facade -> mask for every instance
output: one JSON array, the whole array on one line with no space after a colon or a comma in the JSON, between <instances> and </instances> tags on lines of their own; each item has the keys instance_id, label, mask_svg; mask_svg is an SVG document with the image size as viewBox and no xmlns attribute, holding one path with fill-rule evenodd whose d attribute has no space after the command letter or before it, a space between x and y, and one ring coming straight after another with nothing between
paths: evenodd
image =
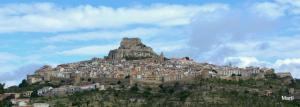
<instances>
[{"instance_id":1,"label":"facade","mask_svg":"<svg viewBox=\"0 0 300 107\"><path fill-rule=\"evenodd\" d=\"M80 86L80 89L83 90L92 90L98 88L100 86L97 82L96 84L91 84Z\"/></svg>"},{"instance_id":2,"label":"facade","mask_svg":"<svg viewBox=\"0 0 300 107\"><path fill-rule=\"evenodd\" d=\"M276 73L277 76L281 78L288 77L292 77L292 76L290 72L283 72L279 73Z\"/></svg>"},{"instance_id":3,"label":"facade","mask_svg":"<svg viewBox=\"0 0 300 107\"><path fill-rule=\"evenodd\" d=\"M37 75L28 75L27 78L27 82L30 84L32 84L43 81L43 78L41 76Z\"/></svg>"},{"instance_id":4,"label":"facade","mask_svg":"<svg viewBox=\"0 0 300 107\"><path fill-rule=\"evenodd\" d=\"M39 96L43 96L49 93L53 88L51 87L45 87L43 88L38 90L37 93Z\"/></svg>"},{"instance_id":5,"label":"facade","mask_svg":"<svg viewBox=\"0 0 300 107\"><path fill-rule=\"evenodd\" d=\"M29 105L30 99L11 99L11 103L13 104L13 107L33 107Z\"/></svg>"},{"instance_id":6,"label":"facade","mask_svg":"<svg viewBox=\"0 0 300 107\"><path fill-rule=\"evenodd\" d=\"M22 93L22 96L25 97L30 97L33 91L26 91Z\"/></svg>"},{"instance_id":7,"label":"facade","mask_svg":"<svg viewBox=\"0 0 300 107\"><path fill-rule=\"evenodd\" d=\"M49 107L51 106L47 103L35 103L34 102L33 107Z\"/></svg>"}]
</instances>

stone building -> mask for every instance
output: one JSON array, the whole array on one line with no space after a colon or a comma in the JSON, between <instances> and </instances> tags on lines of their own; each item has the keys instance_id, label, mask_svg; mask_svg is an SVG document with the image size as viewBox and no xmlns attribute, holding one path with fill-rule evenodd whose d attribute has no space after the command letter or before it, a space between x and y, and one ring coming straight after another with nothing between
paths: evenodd
<instances>
[{"instance_id":1,"label":"stone building","mask_svg":"<svg viewBox=\"0 0 300 107\"><path fill-rule=\"evenodd\" d=\"M109 53L107 58L109 59L118 60L125 59L129 60L138 59L151 58L158 57L158 55L149 47L143 44L139 38L123 38L118 49L111 50Z\"/></svg>"}]
</instances>

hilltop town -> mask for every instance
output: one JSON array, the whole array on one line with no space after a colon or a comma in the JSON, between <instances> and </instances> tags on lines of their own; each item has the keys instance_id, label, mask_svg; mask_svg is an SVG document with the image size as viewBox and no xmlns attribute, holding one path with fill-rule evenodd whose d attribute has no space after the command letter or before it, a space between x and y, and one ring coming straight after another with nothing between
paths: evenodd
<instances>
[{"instance_id":1,"label":"hilltop town","mask_svg":"<svg viewBox=\"0 0 300 107\"><path fill-rule=\"evenodd\" d=\"M36 96L60 96L71 95L77 92L80 92L88 90L105 90L109 89L122 90L131 89L139 84L143 86L152 87L158 86L165 83L169 83L181 81L193 81L198 79L207 81L211 80L230 81L242 81L253 80L258 81L265 80L268 78L277 77L282 80L282 84L287 85L291 84L295 81L289 72L283 73L275 73L274 69L270 68L249 67L241 68L228 65L223 66L206 63L199 63L188 57L178 58L166 58L162 51L159 55L150 47L142 43L141 39L137 38L123 38L120 44L119 48L110 51L108 55L103 58L93 58L90 60L58 65L57 67L53 67L46 65L35 71L35 73L27 76L26 82L30 85L35 85L44 86L34 90L28 90L21 93L24 97L31 97L34 92ZM273 92L265 89L263 95L268 95ZM22 100L15 99L12 101L16 104ZM26 98L23 102L30 102ZM51 85L43 85L45 84L53 84ZM291 88L290 90L295 90Z\"/></svg>"},{"instance_id":2,"label":"hilltop town","mask_svg":"<svg viewBox=\"0 0 300 107\"><path fill-rule=\"evenodd\" d=\"M63 80L68 84L76 84L78 85L89 82L105 84L110 84L119 81L123 80L127 77L130 77L129 84L132 84L136 82L157 83L161 83L169 81L174 81L190 79L198 77L205 78L217 78L230 80L235 79L264 79L266 74L275 74L274 69L268 68L251 67L241 68L230 66L221 66L205 63L200 63L193 61L190 57L178 58L166 58L163 53L159 55L154 52L151 48L142 43L139 38L123 38L118 49L111 50L108 55L104 58L94 58L90 60L58 65L57 67L53 68L50 66L46 65L39 69L32 75L28 75L27 80L31 85L38 82L53 81L59 81ZM282 77L292 77L291 73L286 73L277 73L278 76Z\"/></svg>"}]
</instances>

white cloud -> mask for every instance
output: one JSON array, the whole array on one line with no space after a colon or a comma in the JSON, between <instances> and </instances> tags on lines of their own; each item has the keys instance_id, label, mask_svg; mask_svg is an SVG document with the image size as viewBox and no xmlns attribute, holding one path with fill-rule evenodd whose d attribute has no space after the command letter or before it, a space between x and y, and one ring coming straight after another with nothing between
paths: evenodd
<instances>
[{"instance_id":1,"label":"white cloud","mask_svg":"<svg viewBox=\"0 0 300 107\"><path fill-rule=\"evenodd\" d=\"M17 4L5 5L0 8L0 32L52 32L67 31L83 29L112 28L118 28L125 27L129 25L134 25L141 24L159 26L178 26L185 25L189 24L190 20L195 14L202 13L208 13L220 10L228 9L228 6L224 4L216 4L194 5L157 5L145 6L127 7L113 8L104 6L100 6L82 5L74 7L64 7L49 3L36 3L32 4Z\"/></svg>"},{"instance_id":2,"label":"white cloud","mask_svg":"<svg viewBox=\"0 0 300 107\"><path fill-rule=\"evenodd\" d=\"M285 72L287 71L292 73L295 78L300 78L300 72L296 69L300 68L298 63L295 63L295 59L293 59L294 63L284 64L278 65L278 63L289 63L286 58L300 58L300 35L294 35L293 32L287 31L297 22L293 20L287 21L294 18L295 12L292 12L296 9L283 3L273 2L261 2L250 5L243 10L232 10L235 8L231 8L231 10L216 14L211 16L202 16L200 15L194 19L189 28L189 39L187 51L182 51L190 55L194 55L193 57L199 61L204 61L216 64L227 64L230 62L236 66L243 67L249 66L272 67L276 69L276 72ZM278 59L285 59L284 61L276 60Z\"/></svg>"},{"instance_id":3,"label":"white cloud","mask_svg":"<svg viewBox=\"0 0 300 107\"><path fill-rule=\"evenodd\" d=\"M23 78L24 79L25 79L27 75L31 74L37 69L40 67L41 67L41 65L33 64L29 64L24 66L18 67L20 66L14 66L15 69L16 67L16 69L9 72L0 72L0 82L4 82L6 83L6 87L19 84Z\"/></svg>"},{"instance_id":4,"label":"white cloud","mask_svg":"<svg viewBox=\"0 0 300 107\"><path fill-rule=\"evenodd\" d=\"M23 80L21 79L16 79L18 80L5 81L5 88L7 88L11 86L14 86L20 84L20 82ZM2 82L2 81L1 80L1 82Z\"/></svg>"},{"instance_id":5,"label":"white cloud","mask_svg":"<svg viewBox=\"0 0 300 107\"><path fill-rule=\"evenodd\" d=\"M16 64L19 63L19 60L21 57L11 53L4 52L0 52L0 66L1 70L0 68L0 73L4 73L17 69L14 67L17 67Z\"/></svg>"},{"instance_id":6,"label":"white cloud","mask_svg":"<svg viewBox=\"0 0 300 107\"><path fill-rule=\"evenodd\" d=\"M0 52L0 82L4 82L8 85L7 86L15 85L20 82L19 80L25 79L26 75L33 73L35 69L36 69L41 66L39 65L46 64L52 64L49 62L44 60L42 56L43 55L34 55L22 56L6 52Z\"/></svg>"},{"instance_id":7,"label":"white cloud","mask_svg":"<svg viewBox=\"0 0 300 107\"><path fill-rule=\"evenodd\" d=\"M135 29L126 30L120 31L101 31L89 32L73 33L61 34L53 36L47 37L49 38L44 38L43 42L44 41L49 42L60 42L77 41L81 41L100 40L104 40L119 39L125 37L141 37L145 38L155 36L157 36L157 34L164 31L164 29L154 28L137 28Z\"/></svg>"},{"instance_id":8,"label":"white cloud","mask_svg":"<svg viewBox=\"0 0 300 107\"><path fill-rule=\"evenodd\" d=\"M45 47L44 47L39 51L42 52L52 52L57 50L59 48L57 46L53 45L49 45ZM48 39L48 41L49 41L49 40Z\"/></svg>"},{"instance_id":9,"label":"white cloud","mask_svg":"<svg viewBox=\"0 0 300 107\"><path fill-rule=\"evenodd\" d=\"M224 63L227 64L231 63L232 64L236 66L242 67L255 66L262 66L260 67L264 66L262 67L266 66L267 63L263 61L258 60L256 57L249 57L243 56L245 57L240 56L242 57L227 57L224 59Z\"/></svg>"},{"instance_id":10,"label":"white cloud","mask_svg":"<svg viewBox=\"0 0 300 107\"><path fill-rule=\"evenodd\" d=\"M294 14L300 14L300 1L298 0L275 0L276 3L281 5L282 6L286 7L288 9L289 13Z\"/></svg>"},{"instance_id":11,"label":"white cloud","mask_svg":"<svg viewBox=\"0 0 300 107\"><path fill-rule=\"evenodd\" d=\"M239 67L245 67L252 66L265 67L274 68L275 70L275 72L290 72L293 76L295 78L299 78L300 76L300 71L299 73L300 65L300 58L293 58L279 59L273 62L271 61L260 60L255 57L228 57L224 59L224 63L227 64L231 63L232 64Z\"/></svg>"},{"instance_id":12,"label":"white cloud","mask_svg":"<svg viewBox=\"0 0 300 107\"><path fill-rule=\"evenodd\" d=\"M167 53L171 53L177 50L179 50L187 47L186 42L186 40L178 40L174 41L170 40L171 41L157 42L153 42L148 45L153 48L155 52L159 54L161 52Z\"/></svg>"},{"instance_id":13,"label":"white cloud","mask_svg":"<svg viewBox=\"0 0 300 107\"><path fill-rule=\"evenodd\" d=\"M299 78L300 78L300 71L299 73L300 65L300 58L288 58L284 59L280 59L276 61L275 62L273 66L273 68L274 68L279 72L292 72L290 73L294 76L292 77Z\"/></svg>"},{"instance_id":14,"label":"white cloud","mask_svg":"<svg viewBox=\"0 0 300 107\"><path fill-rule=\"evenodd\" d=\"M119 46L117 45L92 45L94 46L89 46L81 47L76 49L68 50L61 52L57 53L59 54L66 55L102 55L107 54L110 50L115 49Z\"/></svg>"},{"instance_id":15,"label":"white cloud","mask_svg":"<svg viewBox=\"0 0 300 107\"><path fill-rule=\"evenodd\" d=\"M259 36L255 39L249 39L241 41L232 41L225 43L225 46L230 48L236 51L235 53L237 53L234 55L243 56L253 56L268 59L279 59L292 57L292 58L296 57L300 57L300 46L299 48L300 42L300 36L296 35L297 36L277 36L263 37Z\"/></svg>"},{"instance_id":16,"label":"white cloud","mask_svg":"<svg viewBox=\"0 0 300 107\"><path fill-rule=\"evenodd\" d=\"M259 15L269 17L273 19L276 19L285 15L285 8L282 6L276 3L266 2L262 3L257 3L256 6L255 4L253 8L254 12L258 13Z\"/></svg>"},{"instance_id":17,"label":"white cloud","mask_svg":"<svg viewBox=\"0 0 300 107\"><path fill-rule=\"evenodd\" d=\"M186 46L184 44L180 44L168 45L164 44L166 45L161 46L157 48L157 52L168 52L173 51L184 48Z\"/></svg>"},{"instance_id":18,"label":"white cloud","mask_svg":"<svg viewBox=\"0 0 300 107\"><path fill-rule=\"evenodd\" d=\"M0 52L0 64L3 63L4 63L15 60L19 58L18 56L10 53L4 52Z\"/></svg>"},{"instance_id":19,"label":"white cloud","mask_svg":"<svg viewBox=\"0 0 300 107\"><path fill-rule=\"evenodd\" d=\"M300 66L300 58L288 58L286 59L281 60L283 59L281 59L277 60L274 65L274 66L278 66L277 67L291 64L299 64Z\"/></svg>"},{"instance_id":20,"label":"white cloud","mask_svg":"<svg viewBox=\"0 0 300 107\"><path fill-rule=\"evenodd\" d=\"M253 8L252 8L254 12L260 14L260 15L269 17L275 19L285 16L290 15L299 15L300 13L300 1L298 0L273 0L275 1L265 2L259 2L253 5Z\"/></svg>"}]
</instances>

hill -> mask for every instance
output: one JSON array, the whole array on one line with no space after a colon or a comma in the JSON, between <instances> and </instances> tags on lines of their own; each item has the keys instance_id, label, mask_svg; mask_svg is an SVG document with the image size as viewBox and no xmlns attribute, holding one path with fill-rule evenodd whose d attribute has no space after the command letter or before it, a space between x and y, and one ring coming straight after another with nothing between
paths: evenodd
<instances>
[{"instance_id":1,"label":"hill","mask_svg":"<svg viewBox=\"0 0 300 107\"><path fill-rule=\"evenodd\" d=\"M146 86L141 84L137 84L132 87L128 89L117 90L113 89L109 89L101 91L95 90L75 93L75 94L67 96L61 96L43 97L33 98L33 102L45 102L57 107L77 106L84 107L118 107L122 106L137 107L203 107L250 107L293 107L300 106L299 93L300 86L299 81L295 81L293 84L287 85L283 85L280 79L256 80L245 80L237 81L214 79L201 79L199 78L194 80L184 81L171 82L158 85L154 86ZM296 96L296 99L292 101L286 101L282 100L281 96ZM295 92L291 92L291 88L295 90Z\"/></svg>"}]
</instances>

